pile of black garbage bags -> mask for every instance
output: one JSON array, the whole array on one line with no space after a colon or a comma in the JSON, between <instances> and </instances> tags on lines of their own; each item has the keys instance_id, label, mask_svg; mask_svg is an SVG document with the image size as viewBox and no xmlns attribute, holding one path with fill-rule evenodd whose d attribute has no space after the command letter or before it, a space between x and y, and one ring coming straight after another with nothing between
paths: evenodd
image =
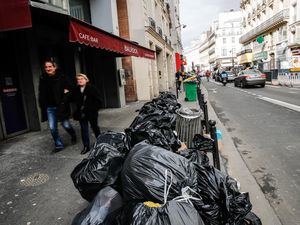
<instances>
[{"instance_id":1,"label":"pile of black garbage bags","mask_svg":"<svg viewBox=\"0 0 300 225\"><path fill-rule=\"evenodd\" d=\"M250 224L255 225L261 224L259 219L251 210L252 206L250 202L248 193L240 193L237 181L209 165L209 160L204 151L196 149L186 149L178 151L182 144L174 131L176 123L176 110L181 107L172 93L161 93L159 97L147 103L139 110L139 114L127 130L121 133L111 131L103 133L98 137L96 142L88 157L75 167L71 175L74 184L83 198L90 202L89 206L81 212L77 214L73 221L72 225L246 225ZM198 137L194 146L201 144Z\"/></svg>"}]
</instances>

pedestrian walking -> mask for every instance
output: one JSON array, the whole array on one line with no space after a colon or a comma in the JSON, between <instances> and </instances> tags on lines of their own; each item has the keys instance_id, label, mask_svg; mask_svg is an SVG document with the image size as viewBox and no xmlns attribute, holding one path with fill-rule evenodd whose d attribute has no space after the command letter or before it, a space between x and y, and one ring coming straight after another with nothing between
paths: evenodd
<instances>
[{"instance_id":1,"label":"pedestrian walking","mask_svg":"<svg viewBox=\"0 0 300 225\"><path fill-rule=\"evenodd\" d=\"M74 119L79 121L81 129L81 132L83 147L81 154L85 154L90 150L89 129L89 123L96 138L97 138L100 133L100 129L98 125L98 111L101 104L101 100L97 89L92 85L88 83L89 81L88 77L84 74L81 73L76 75L77 87L72 91L71 96L71 101L76 103L77 109L73 115Z\"/></svg>"},{"instance_id":2,"label":"pedestrian walking","mask_svg":"<svg viewBox=\"0 0 300 225\"><path fill-rule=\"evenodd\" d=\"M206 78L207 78L207 82L209 82L209 77L210 79L211 74L209 70L207 70L205 74Z\"/></svg>"},{"instance_id":3,"label":"pedestrian walking","mask_svg":"<svg viewBox=\"0 0 300 225\"><path fill-rule=\"evenodd\" d=\"M180 72L179 70L176 74L177 89L179 91L181 91L182 75L181 70Z\"/></svg>"},{"instance_id":4,"label":"pedestrian walking","mask_svg":"<svg viewBox=\"0 0 300 225\"><path fill-rule=\"evenodd\" d=\"M69 119L71 112L69 103L67 103L67 98L70 89L70 85L66 77L58 70L55 61L49 60L44 62L44 72L40 78L39 89L39 105L41 109L42 115L42 122L48 120L50 131L53 138L55 144L55 148L52 152L57 152L63 149L64 145L59 135L58 130L58 121L60 121L62 126L71 137L71 143L74 144L76 143L76 135L75 131L71 125Z\"/></svg>"}]
</instances>

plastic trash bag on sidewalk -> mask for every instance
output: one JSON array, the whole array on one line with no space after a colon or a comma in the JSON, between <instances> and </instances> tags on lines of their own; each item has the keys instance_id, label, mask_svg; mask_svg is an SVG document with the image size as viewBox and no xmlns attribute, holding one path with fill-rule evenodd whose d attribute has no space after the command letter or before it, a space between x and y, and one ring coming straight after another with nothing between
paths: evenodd
<instances>
[{"instance_id":1,"label":"plastic trash bag on sidewalk","mask_svg":"<svg viewBox=\"0 0 300 225\"><path fill-rule=\"evenodd\" d=\"M193 190L196 190L197 186L197 175L194 166L188 160L181 156L156 146L151 145L145 142L141 142L135 146L128 155L124 164L122 172L122 177L123 195L126 200L130 200L151 201L159 203L163 203L165 195L164 191L165 185L170 184L169 194L166 200L171 200L178 196L180 196L184 187L189 187ZM166 177L166 170L170 171L170 174Z\"/></svg>"},{"instance_id":2,"label":"plastic trash bag on sidewalk","mask_svg":"<svg viewBox=\"0 0 300 225\"><path fill-rule=\"evenodd\" d=\"M259 217L254 213L253 212L249 212L245 217L238 225L262 225L262 223Z\"/></svg>"},{"instance_id":3,"label":"plastic trash bag on sidewalk","mask_svg":"<svg viewBox=\"0 0 300 225\"><path fill-rule=\"evenodd\" d=\"M194 149L184 149L186 150L179 151L178 154L184 157L190 161L192 163L197 164L195 165L209 166L209 160L208 156L204 153L199 151L200 150Z\"/></svg>"},{"instance_id":4,"label":"plastic trash bag on sidewalk","mask_svg":"<svg viewBox=\"0 0 300 225\"><path fill-rule=\"evenodd\" d=\"M148 206L147 203L139 203L136 207L133 214L132 220L130 224L133 225L205 225L196 209L191 204L184 202L179 202L172 200L161 206Z\"/></svg>"},{"instance_id":5,"label":"plastic trash bag on sidewalk","mask_svg":"<svg viewBox=\"0 0 300 225\"><path fill-rule=\"evenodd\" d=\"M122 199L119 193L114 190L113 188L109 187L105 187L96 195L92 203L85 209L81 212L77 214L75 218L73 220L72 225L101 225L104 221L108 215L120 208L122 207Z\"/></svg>"},{"instance_id":6,"label":"plastic trash bag on sidewalk","mask_svg":"<svg viewBox=\"0 0 300 225\"><path fill-rule=\"evenodd\" d=\"M237 224L244 219L246 215L250 212L252 208L252 204L250 202L248 193L240 193L237 182L232 178L223 174L218 170L211 166L204 167L195 165L198 175L198 193L201 197L204 204L196 206L198 211L207 225L232 224Z\"/></svg>"},{"instance_id":7,"label":"plastic trash bag on sidewalk","mask_svg":"<svg viewBox=\"0 0 300 225\"><path fill-rule=\"evenodd\" d=\"M138 143L144 140L148 140L153 145L161 147L167 150L176 152L180 147L181 143L177 136L172 129L168 128L159 127L150 121L149 121L142 123L137 126L133 128L129 128L125 130L126 134L127 134L131 141L131 145L133 146Z\"/></svg>"},{"instance_id":8,"label":"plastic trash bag on sidewalk","mask_svg":"<svg viewBox=\"0 0 300 225\"><path fill-rule=\"evenodd\" d=\"M193 143L195 148L201 151L212 151L214 148L214 140L210 138L207 138L203 136L200 134L196 134L193 139Z\"/></svg>"},{"instance_id":9,"label":"plastic trash bag on sidewalk","mask_svg":"<svg viewBox=\"0 0 300 225\"><path fill-rule=\"evenodd\" d=\"M102 143L106 143L114 147L120 152L126 154L129 152L130 148L129 140L128 139L126 134L124 133L117 132L111 131L107 131L105 132L100 134L97 138L97 140L95 144L94 143L94 148L98 148L98 146Z\"/></svg>"},{"instance_id":10,"label":"plastic trash bag on sidewalk","mask_svg":"<svg viewBox=\"0 0 300 225\"><path fill-rule=\"evenodd\" d=\"M88 158L82 160L82 162L75 167L71 175L74 185L78 190L83 198L89 201L92 201L96 194L104 187L115 184L116 181L122 169L124 159L124 155L111 145L105 143L101 143L91 150L91 152Z\"/></svg>"}]
</instances>

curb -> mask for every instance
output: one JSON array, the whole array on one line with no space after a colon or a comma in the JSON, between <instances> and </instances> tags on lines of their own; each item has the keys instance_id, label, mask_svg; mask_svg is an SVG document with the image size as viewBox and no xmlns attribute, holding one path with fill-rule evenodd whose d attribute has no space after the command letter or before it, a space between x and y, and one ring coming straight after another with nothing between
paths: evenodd
<instances>
[{"instance_id":1,"label":"curb","mask_svg":"<svg viewBox=\"0 0 300 225\"><path fill-rule=\"evenodd\" d=\"M274 210L271 206L269 202L266 198L260 187L251 173L248 168L234 144L232 139L225 127L221 122L209 101L207 89L202 85L202 89L204 92L208 107L210 118L217 122L217 129L221 130L223 139L222 140L223 144L220 149L220 153L222 157L222 165L225 161L225 168L228 174L236 179L240 182L241 186L241 191L249 192L251 201L253 205L253 212L257 214L261 219L263 225L282 225Z\"/></svg>"}]
</instances>

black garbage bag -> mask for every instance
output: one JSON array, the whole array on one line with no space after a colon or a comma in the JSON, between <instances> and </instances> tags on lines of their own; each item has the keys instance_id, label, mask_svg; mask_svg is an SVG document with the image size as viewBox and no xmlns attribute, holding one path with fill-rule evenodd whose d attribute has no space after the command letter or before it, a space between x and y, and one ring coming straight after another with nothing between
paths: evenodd
<instances>
[{"instance_id":1,"label":"black garbage bag","mask_svg":"<svg viewBox=\"0 0 300 225\"><path fill-rule=\"evenodd\" d=\"M204 153L196 149L185 149L183 150L178 152L178 154L184 157L190 161L192 163L197 164L195 165L209 166L209 160L208 156Z\"/></svg>"},{"instance_id":2,"label":"black garbage bag","mask_svg":"<svg viewBox=\"0 0 300 225\"><path fill-rule=\"evenodd\" d=\"M193 143L195 148L201 151L206 151L208 152L213 150L214 148L214 140L210 138L207 138L203 136L200 134L196 134L193 139Z\"/></svg>"},{"instance_id":3,"label":"black garbage bag","mask_svg":"<svg viewBox=\"0 0 300 225\"><path fill-rule=\"evenodd\" d=\"M153 112L146 114L139 114L134 120L130 126L131 128L138 129L139 125L144 123L149 122L149 121L155 125L160 128L170 128L174 130L176 125L176 114L173 114L161 111L162 110L157 110Z\"/></svg>"},{"instance_id":4,"label":"black garbage bag","mask_svg":"<svg viewBox=\"0 0 300 225\"><path fill-rule=\"evenodd\" d=\"M196 209L191 204L184 202L170 201L160 207L150 207L143 203L139 203L136 207L130 225L205 225Z\"/></svg>"},{"instance_id":5,"label":"black garbage bag","mask_svg":"<svg viewBox=\"0 0 300 225\"><path fill-rule=\"evenodd\" d=\"M126 154L128 153L131 148L130 145L127 135L124 133L117 132L111 131L107 131L105 132L100 134L97 138L97 140L94 145L94 148L98 148L98 146L102 143L106 143L114 147L120 152Z\"/></svg>"},{"instance_id":6,"label":"black garbage bag","mask_svg":"<svg viewBox=\"0 0 300 225\"><path fill-rule=\"evenodd\" d=\"M259 217L254 213L253 212L249 212L245 217L238 225L262 225L262 223Z\"/></svg>"},{"instance_id":7,"label":"black garbage bag","mask_svg":"<svg viewBox=\"0 0 300 225\"><path fill-rule=\"evenodd\" d=\"M95 197L91 204L85 209L81 212L77 214L73 220L72 225L101 225L105 220L108 215L114 212L122 207L123 203L122 204L122 199L119 193L112 188L110 187L106 187L99 191L99 192Z\"/></svg>"},{"instance_id":8,"label":"black garbage bag","mask_svg":"<svg viewBox=\"0 0 300 225\"><path fill-rule=\"evenodd\" d=\"M250 212L252 208L252 204L250 202L248 193L240 193L239 191L237 182L232 178L223 174L222 172L211 166L201 166L195 165L198 175L198 193L201 197L203 201L203 205L196 205L198 211L207 225L231 224L233 225L237 224L244 219L246 215Z\"/></svg>"},{"instance_id":9,"label":"black garbage bag","mask_svg":"<svg viewBox=\"0 0 300 225\"><path fill-rule=\"evenodd\" d=\"M174 131L172 129L165 127L160 127L156 125L150 121L145 122L138 125L134 128L129 128L125 130L126 134L130 139L132 147L133 146L138 143L144 140L148 140L151 144L156 146L161 147L167 150L176 152L181 146L181 143Z\"/></svg>"},{"instance_id":10,"label":"black garbage bag","mask_svg":"<svg viewBox=\"0 0 300 225\"><path fill-rule=\"evenodd\" d=\"M78 190L83 198L91 202L95 196L103 187L110 186L115 184L119 175L121 171L124 160L124 155L111 145L105 143L101 143L91 150L90 155L75 167L71 175L74 185Z\"/></svg>"},{"instance_id":11,"label":"black garbage bag","mask_svg":"<svg viewBox=\"0 0 300 225\"><path fill-rule=\"evenodd\" d=\"M123 166L122 175L123 196L126 200L151 201L161 203L181 195L183 188L188 187L195 191L197 187L197 175L194 166L185 158L179 155L156 146L151 145L146 142L141 142L133 147L131 151L128 155ZM165 184L170 188L166 197L165 193Z\"/></svg>"}]
</instances>

